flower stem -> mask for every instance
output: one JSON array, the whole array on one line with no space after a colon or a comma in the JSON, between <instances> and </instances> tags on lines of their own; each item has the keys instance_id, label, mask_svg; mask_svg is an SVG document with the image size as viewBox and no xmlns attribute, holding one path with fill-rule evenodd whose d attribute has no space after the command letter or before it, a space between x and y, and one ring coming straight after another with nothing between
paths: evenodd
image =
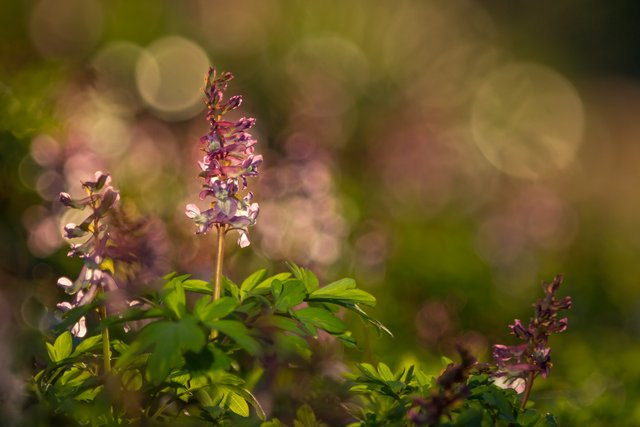
<instances>
[{"instance_id":1,"label":"flower stem","mask_svg":"<svg viewBox=\"0 0 640 427\"><path fill-rule=\"evenodd\" d=\"M522 408L523 410L527 407L526 406L532 387L535 376L535 374L533 371L529 371L527 379L526 382L525 389L522 401Z\"/></svg>"},{"instance_id":2,"label":"flower stem","mask_svg":"<svg viewBox=\"0 0 640 427\"><path fill-rule=\"evenodd\" d=\"M110 374L111 368L111 361L110 340L110 336L108 327L105 327L102 332L103 351L104 373L106 375ZM107 316L106 306L102 305L98 308L99 316L101 321L105 320Z\"/></svg>"},{"instance_id":3,"label":"flower stem","mask_svg":"<svg viewBox=\"0 0 640 427\"><path fill-rule=\"evenodd\" d=\"M219 299L221 295L222 281L222 269L223 265L225 236L227 229L227 225L217 225L217 249L215 267L214 285L213 294L213 302Z\"/></svg>"},{"instance_id":4,"label":"flower stem","mask_svg":"<svg viewBox=\"0 0 640 427\"><path fill-rule=\"evenodd\" d=\"M217 233L217 247L215 263L213 290L212 300L215 301L219 299L221 295L222 281L222 269L223 265L225 236L227 229L227 225L218 224L216 225ZM218 330L211 330L211 339L215 339L218 334Z\"/></svg>"}]
</instances>

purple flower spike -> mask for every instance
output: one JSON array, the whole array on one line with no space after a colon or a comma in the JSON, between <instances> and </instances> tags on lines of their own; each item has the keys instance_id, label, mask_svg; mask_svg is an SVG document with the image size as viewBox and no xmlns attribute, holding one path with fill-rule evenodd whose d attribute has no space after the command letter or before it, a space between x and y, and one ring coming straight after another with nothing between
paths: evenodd
<instances>
[{"instance_id":1,"label":"purple flower spike","mask_svg":"<svg viewBox=\"0 0 640 427\"><path fill-rule=\"evenodd\" d=\"M87 208L91 211L81 224L69 223L64 226L64 236L69 239L85 239L79 243L72 243L68 256L76 256L82 259L84 264L77 279L73 281L66 277L61 277L57 283L67 294L75 295L72 302L60 302L57 307L64 311L89 303L94 299L100 289L112 290L116 287L113 275L113 263L106 255L111 240L106 222L106 218L110 211L119 200L119 192L109 185L111 180L110 175L102 172L96 172L94 181L88 181L81 183L88 196L78 200L72 199L68 193L60 193L60 201L67 207L83 210ZM72 334L81 337L86 334L85 320L81 318L72 328Z\"/></svg>"},{"instance_id":2,"label":"purple flower spike","mask_svg":"<svg viewBox=\"0 0 640 427\"><path fill-rule=\"evenodd\" d=\"M516 319L513 325L509 326L513 334L525 343L511 346L501 345L493 345L493 357L496 363L497 369L495 376L499 383L513 388L519 393L525 391L524 382L531 374L540 374L544 379L548 376L552 366L550 354L551 350L547 343L551 333L559 333L565 331L568 323L567 318L558 319L558 312L571 308L572 302L571 297L565 297L559 300L555 298L555 293L564 279L557 275L551 283L543 282L542 286L546 296L535 304L535 316L529 320L529 324L525 327L520 320Z\"/></svg>"},{"instance_id":3,"label":"purple flower spike","mask_svg":"<svg viewBox=\"0 0 640 427\"><path fill-rule=\"evenodd\" d=\"M242 102L242 96L233 96L223 101L228 82L234 77L230 72L218 76L214 68L210 68L205 78L204 96L207 107L207 119L210 124L209 132L199 139L205 154L199 164L201 171L200 175L204 180L199 196L202 201L211 197L211 205L209 209L202 211L194 204L187 205L185 214L194 220L196 227L196 234L203 234L215 227L224 227L228 230L238 230L240 234L238 244L242 247L249 246L248 227L254 225L259 211L258 203L248 203L253 195L242 197L238 192L247 188L247 178L258 175L258 168L262 162L262 155L254 155L255 139L246 131L255 125L255 119L244 117L234 122L221 119L225 114L239 107Z\"/></svg>"}]
</instances>

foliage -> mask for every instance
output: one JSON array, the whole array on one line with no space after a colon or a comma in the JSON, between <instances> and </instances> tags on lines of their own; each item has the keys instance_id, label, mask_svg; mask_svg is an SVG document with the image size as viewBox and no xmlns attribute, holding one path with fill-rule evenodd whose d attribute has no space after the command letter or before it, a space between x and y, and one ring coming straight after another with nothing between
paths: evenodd
<instances>
[{"instance_id":1,"label":"foliage","mask_svg":"<svg viewBox=\"0 0 640 427\"><path fill-rule=\"evenodd\" d=\"M109 185L111 175L96 171L95 180L83 182L86 198L76 200L63 191L58 199L69 208L92 211L79 225L68 223L63 230L72 247L68 255L80 257L85 263L76 282L64 277L57 282L68 294L76 295L73 303L61 301L62 320L52 328L53 336L46 344L48 362L30 381L37 411L50 414L49 422L98 426L123 425L232 425L261 423L264 427L285 426L279 419L270 420L254 394L256 384L274 368L272 360L281 361L292 355L309 362L314 355L312 340L331 340L357 349L357 343L343 318L346 313L353 313L377 332L392 333L362 308L376 306L375 296L357 287L355 280L347 277L322 286L313 271L289 262L289 271L268 276L266 268L256 271L237 284L223 275L225 234L232 229L240 231L239 247L248 246L248 227L255 224L259 208L250 191L244 198L237 191L247 190L247 178L256 176L263 156L253 154L256 141L247 131L256 120L244 118L234 122L221 119L224 114L241 106L239 95L223 100L230 73L217 74L211 67L206 76L204 93L210 132L200 139L205 156L200 164L204 181L200 197L212 199L207 210L201 212L197 205L187 204L186 215L195 220L198 235L216 229L217 241L213 282L209 282L174 273L164 276L157 288L142 290L130 285L132 276L119 270L136 270L128 264L154 265L155 245L131 235L127 220L118 220L120 193ZM545 297L536 304L536 314L526 330L518 319L511 332L528 343L520 346L493 346L498 366L479 365L470 353L460 346L460 364L448 361L441 375L428 375L415 365L394 373L386 363L357 365L360 374L350 376L350 390L358 399L342 403L357 421L351 426L555 426L555 420L526 406L536 372L546 377L551 366L548 342L549 333L566 330L567 319L557 319L558 312L571 307L571 298L554 299L562 278L558 277L550 284L544 283ZM297 409L293 427L328 426L307 403ZM516 390L499 388L494 381L515 372L515 380L526 375L526 391L520 404Z\"/></svg>"},{"instance_id":2,"label":"foliage","mask_svg":"<svg viewBox=\"0 0 640 427\"><path fill-rule=\"evenodd\" d=\"M50 360L47 366L34 377L33 389L42 402L69 419L92 425L126 424L155 421L178 422L192 419L223 423L237 416L248 417L252 406L257 417L264 419L265 415L260 405L247 386L247 379L252 373L252 360L259 360L269 353L292 350L306 359L312 354L308 341L323 332L334 336L346 345L355 346L355 342L341 317L343 307L355 312L367 322L386 332L384 326L365 314L359 305L374 306L376 298L357 288L353 279L342 279L320 288L316 276L309 270L290 264L291 271L268 276L264 269L253 273L238 286L225 277L225 291L222 298L212 301L212 284L183 275L165 276L165 284L159 291L142 296L136 305L123 312L100 321L83 341L74 344L70 332L62 332L47 348ZM99 332L109 327L116 337L108 345L114 349L112 372L101 372L100 365L103 334ZM87 313L91 306L82 305L66 312L58 330L65 328ZM213 329L220 332L212 341L208 339Z\"/></svg>"},{"instance_id":3,"label":"foliage","mask_svg":"<svg viewBox=\"0 0 640 427\"><path fill-rule=\"evenodd\" d=\"M352 413L359 421L349 427L373 427L407 425L450 426L450 427L493 426L552 427L556 425L554 417L549 414L542 414L534 409L521 410L520 403L514 390L497 387L489 375L474 367L470 376L465 375L452 382L451 373L463 369L468 369L463 355L463 361L459 364L449 363L441 376L426 373L418 367L413 366L394 372L384 363L380 363L375 367L369 364L358 364L359 373L352 376L353 385L351 390L360 395L359 403L351 407ZM454 383L463 394L447 402L448 388ZM450 405L448 410L443 410Z\"/></svg>"}]
</instances>

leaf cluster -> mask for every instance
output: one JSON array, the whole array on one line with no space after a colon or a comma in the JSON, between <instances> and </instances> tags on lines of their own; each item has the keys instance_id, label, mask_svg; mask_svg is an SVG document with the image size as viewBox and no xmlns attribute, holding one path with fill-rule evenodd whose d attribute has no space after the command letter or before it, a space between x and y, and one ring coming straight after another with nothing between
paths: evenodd
<instances>
[{"instance_id":1,"label":"leaf cluster","mask_svg":"<svg viewBox=\"0 0 640 427\"><path fill-rule=\"evenodd\" d=\"M50 363L34 377L33 388L41 403L48 405L57 413L84 424L101 425L191 421L229 423L237 417L249 417L252 407L258 418L265 420L264 411L250 390L261 375L260 360L268 355L291 353L307 359L313 354L309 342L323 333L334 336L347 346L356 346L355 341L342 318L343 312L351 311L380 331L389 332L383 325L366 314L360 306L375 306L375 297L357 287L353 279L342 279L321 287L316 276L309 270L290 264L291 271L268 276L265 269L255 272L238 285L225 277L223 297L212 300L212 287L209 282L193 279L188 275L167 275L161 289L141 297L125 311L113 314L95 325L91 335L74 345L72 336L65 329L103 303L102 299L68 311L55 331L65 330L51 343L46 343ZM108 344L114 364L110 372L102 371L103 345L101 331L109 327L112 338Z\"/></svg>"},{"instance_id":2,"label":"leaf cluster","mask_svg":"<svg viewBox=\"0 0 640 427\"><path fill-rule=\"evenodd\" d=\"M357 364L358 372L351 376L352 385L351 391L360 395L358 403L349 405L349 410L358 421L349 426L354 427L410 426L419 425L411 421L411 409L441 394L441 377L426 373L419 368L414 366L394 372L385 363L380 363L375 367L369 364ZM491 426L520 427L556 427L555 418L549 414L543 414L532 408L522 410L516 392L511 389L503 389L494 384L489 375L475 371L462 385L467 391L467 397L440 419L427 425L454 427L487 427ZM447 358L442 358L448 365L445 373L453 366Z\"/></svg>"}]
</instances>

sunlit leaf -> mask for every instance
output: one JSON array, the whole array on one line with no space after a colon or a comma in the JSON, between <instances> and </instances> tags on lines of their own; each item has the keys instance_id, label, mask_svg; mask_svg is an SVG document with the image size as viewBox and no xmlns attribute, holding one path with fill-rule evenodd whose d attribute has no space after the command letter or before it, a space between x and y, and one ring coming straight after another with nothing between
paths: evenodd
<instances>
[{"instance_id":1,"label":"sunlit leaf","mask_svg":"<svg viewBox=\"0 0 640 427\"><path fill-rule=\"evenodd\" d=\"M386 381L391 381L395 379L395 378L392 372L389 367L385 364L381 362L382 363L379 363L377 367L377 371L380 377L381 378Z\"/></svg>"},{"instance_id":2,"label":"sunlit leaf","mask_svg":"<svg viewBox=\"0 0 640 427\"><path fill-rule=\"evenodd\" d=\"M272 292L275 299L274 309L279 312L285 312L289 309L303 302L307 294L307 289L302 281L295 279L284 280L286 281L274 280L272 283Z\"/></svg>"},{"instance_id":3,"label":"sunlit leaf","mask_svg":"<svg viewBox=\"0 0 640 427\"><path fill-rule=\"evenodd\" d=\"M182 282L183 290L187 291L206 294L212 294L212 288L209 282L203 280L193 279L189 279Z\"/></svg>"},{"instance_id":4,"label":"sunlit leaf","mask_svg":"<svg viewBox=\"0 0 640 427\"><path fill-rule=\"evenodd\" d=\"M53 355L49 351L49 356L51 357L52 361L57 362L67 358L71 355L72 351L72 336L69 331L65 331L57 337L54 343L53 348Z\"/></svg>"},{"instance_id":5,"label":"sunlit leaf","mask_svg":"<svg viewBox=\"0 0 640 427\"><path fill-rule=\"evenodd\" d=\"M302 323L311 325L331 333L338 334L342 333L346 331L346 325L332 313L324 309L313 307L306 307L292 312L296 318L298 318Z\"/></svg>"},{"instance_id":6,"label":"sunlit leaf","mask_svg":"<svg viewBox=\"0 0 640 427\"><path fill-rule=\"evenodd\" d=\"M251 291L251 293L256 294L260 294L269 293L271 289L271 286L274 280L284 281L290 277L292 273L285 272L281 273L271 276L257 284Z\"/></svg>"},{"instance_id":7,"label":"sunlit leaf","mask_svg":"<svg viewBox=\"0 0 640 427\"><path fill-rule=\"evenodd\" d=\"M101 345L102 339L102 335L98 335L86 338L75 348L71 356L77 356L82 354L93 349L97 348Z\"/></svg>"},{"instance_id":8,"label":"sunlit leaf","mask_svg":"<svg viewBox=\"0 0 640 427\"><path fill-rule=\"evenodd\" d=\"M266 274L266 269L260 269L249 276L244 280L240 287L240 296L241 300L254 288L260 283Z\"/></svg>"},{"instance_id":9,"label":"sunlit leaf","mask_svg":"<svg viewBox=\"0 0 640 427\"><path fill-rule=\"evenodd\" d=\"M226 404L231 411L243 417L249 417L249 407L247 402L244 398L232 391L227 391L227 397Z\"/></svg>"},{"instance_id":10,"label":"sunlit leaf","mask_svg":"<svg viewBox=\"0 0 640 427\"><path fill-rule=\"evenodd\" d=\"M317 277L311 270L297 266L294 262L286 262L289 268L297 279L301 280L304 283L308 293L311 293L318 289L319 285L319 282Z\"/></svg>"},{"instance_id":11,"label":"sunlit leaf","mask_svg":"<svg viewBox=\"0 0 640 427\"><path fill-rule=\"evenodd\" d=\"M182 318L186 311L186 299L184 290L180 282L176 282L173 287L164 297L164 302L169 309L173 312L178 319Z\"/></svg>"},{"instance_id":12,"label":"sunlit leaf","mask_svg":"<svg viewBox=\"0 0 640 427\"><path fill-rule=\"evenodd\" d=\"M198 300L194 308L194 314L200 321L207 322L222 318L230 314L237 306L237 302L231 297L224 297L212 302L210 297L204 297Z\"/></svg>"}]
</instances>

